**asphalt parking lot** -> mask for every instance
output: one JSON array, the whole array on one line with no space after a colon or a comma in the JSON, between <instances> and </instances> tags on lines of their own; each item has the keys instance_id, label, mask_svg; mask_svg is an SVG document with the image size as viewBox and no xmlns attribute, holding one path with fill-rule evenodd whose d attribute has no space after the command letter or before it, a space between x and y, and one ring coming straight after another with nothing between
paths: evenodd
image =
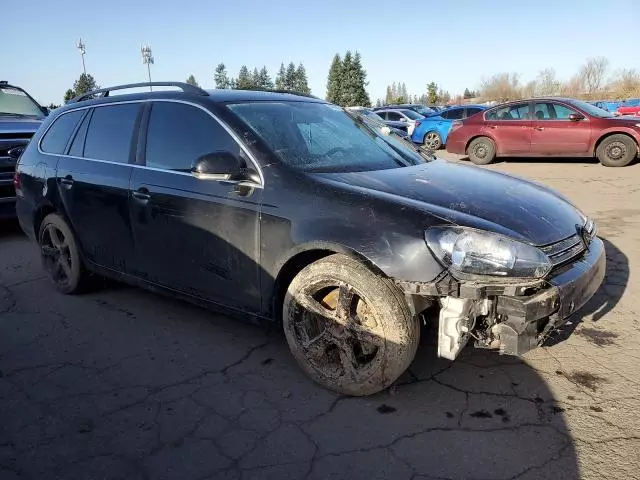
<instances>
[{"instance_id":1,"label":"asphalt parking lot","mask_svg":"<svg viewBox=\"0 0 640 480\"><path fill-rule=\"evenodd\" d=\"M549 345L517 359L468 348L456 363L436 359L432 331L425 329L418 355L410 369L392 389L368 398L341 398L316 386L299 371L280 334L127 286L111 285L89 294L67 298L56 293L43 276L37 250L12 222L0 223L0 478L69 479L341 478L446 479L621 479L640 478L640 332L640 163L616 170L581 160L516 160L485 167L534 179L558 189L596 220L607 250L607 277L599 292Z\"/></svg>"}]
</instances>

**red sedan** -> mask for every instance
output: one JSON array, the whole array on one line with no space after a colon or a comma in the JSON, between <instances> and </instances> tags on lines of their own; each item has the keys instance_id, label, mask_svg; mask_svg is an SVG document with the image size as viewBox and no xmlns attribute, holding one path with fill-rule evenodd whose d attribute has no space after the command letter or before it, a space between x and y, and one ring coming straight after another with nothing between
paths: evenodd
<instances>
[{"instance_id":1,"label":"red sedan","mask_svg":"<svg viewBox=\"0 0 640 480\"><path fill-rule=\"evenodd\" d=\"M640 118L616 116L583 101L566 98L538 98L502 104L463 120L454 122L448 137L446 148L448 152L468 155L473 164L484 165L491 163L496 156L546 156L567 157L578 156L591 157L596 156L603 165L617 167L629 165L638 154L640 142Z\"/></svg>"}]
</instances>

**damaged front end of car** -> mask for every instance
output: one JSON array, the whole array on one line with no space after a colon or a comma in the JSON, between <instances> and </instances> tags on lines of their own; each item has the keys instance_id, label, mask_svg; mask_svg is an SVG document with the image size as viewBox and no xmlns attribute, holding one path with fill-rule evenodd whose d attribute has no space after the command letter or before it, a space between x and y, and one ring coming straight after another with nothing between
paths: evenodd
<instances>
[{"instance_id":1,"label":"damaged front end of car","mask_svg":"<svg viewBox=\"0 0 640 480\"><path fill-rule=\"evenodd\" d=\"M446 267L445 271L432 282L397 282L406 295L414 299L437 300L439 305L438 326L438 356L454 360L470 339L474 339L475 347L495 349L503 354L519 356L539 345L572 314L586 303L598 289L605 275L606 263L603 242L597 237L595 224L587 219L584 224L576 227L576 234L549 245L536 247L500 235L479 230L453 226L429 228L426 232L426 242L433 255Z\"/></svg>"}]
</instances>

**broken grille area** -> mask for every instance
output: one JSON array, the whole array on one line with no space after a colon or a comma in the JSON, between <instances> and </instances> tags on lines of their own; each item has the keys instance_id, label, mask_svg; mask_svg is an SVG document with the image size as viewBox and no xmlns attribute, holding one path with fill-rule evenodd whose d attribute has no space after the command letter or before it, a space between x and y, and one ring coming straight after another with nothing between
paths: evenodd
<instances>
[{"instance_id":1,"label":"broken grille area","mask_svg":"<svg viewBox=\"0 0 640 480\"><path fill-rule=\"evenodd\" d=\"M547 255L553 266L556 267L565 264L578 256L585 251L585 245L583 239L577 234L558 242L541 248L543 252Z\"/></svg>"}]
</instances>

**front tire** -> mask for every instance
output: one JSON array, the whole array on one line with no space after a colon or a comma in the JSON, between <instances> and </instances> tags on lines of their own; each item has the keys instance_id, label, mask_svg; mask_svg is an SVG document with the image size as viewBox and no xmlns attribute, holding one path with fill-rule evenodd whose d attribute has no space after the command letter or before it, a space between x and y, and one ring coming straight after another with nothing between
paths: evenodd
<instances>
[{"instance_id":1,"label":"front tire","mask_svg":"<svg viewBox=\"0 0 640 480\"><path fill-rule=\"evenodd\" d=\"M64 219L58 213L51 213L44 218L41 224L38 237L43 265L50 279L58 291L65 294L75 294L86 284L86 273L83 266L75 237Z\"/></svg>"},{"instance_id":2,"label":"front tire","mask_svg":"<svg viewBox=\"0 0 640 480\"><path fill-rule=\"evenodd\" d=\"M430 131L425 134L423 142L423 146L428 149L435 151L442 147L442 141L441 137L438 132L434 131Z\"/></svg>"},{"instance_id":3,"label":"front tire","mask_svg":"<svg viewBox=\"0 0 640 480\"><path fill-rule=\"evenodd\" d=\"M415 355L419 340L419 324L411 314L403 295L388 279L378 276L356 260L337 253L306 266L292 281L286 293L283 306L283 324L287 341L294 357L304 372L323 387L342 394L360 396L373 394L390 386L409 366Z\"/></svg>"},{"instance_id":4,"label":"front tire","mask_svg":"<svg viewBox=\"0 0 640 480\"><path fill-rule=\"evenodd\" d=\"M621 134L614 134L604 139L599 145L596 151L596 155L602 165L610 167L622 167L626 166L633 161L638 151L638 147L635 143L629 136Z\"/></svg>"},{"instance_id":5,"label":"front tire","mask_svg":"<svg viewBox=\"0 0 640 480\"><path fill-rule=\"evenodd\" d=\"M491 139L487 137L478 137L469 144L467 151L468 156L472 163L479 165L488 165L494 160L496 152L495 145Z\"/></svg>"}]
</instances>

